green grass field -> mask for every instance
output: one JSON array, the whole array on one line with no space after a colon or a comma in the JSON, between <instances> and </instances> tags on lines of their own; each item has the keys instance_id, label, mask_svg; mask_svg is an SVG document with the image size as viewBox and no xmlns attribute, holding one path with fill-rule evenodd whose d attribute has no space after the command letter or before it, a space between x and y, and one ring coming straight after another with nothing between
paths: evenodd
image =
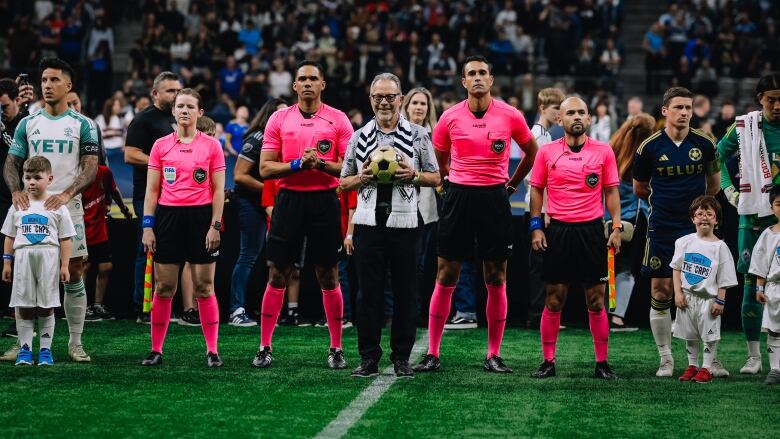
<instances>
[{"instance_id":1,"label":"green grass field","mask_svg":"<svg viewBox=\"0 0 780 439\"><path fill-rule=\"evenodd\" d=\"M79 366L66 360L67 324L58 320L54 349L56 365L50 368L14 367L12 363L1 364L0 417L4 438L175 437L313 437L324 428L372 382L348 376L350 371L331 371L326 368L327 329L279 327L275 334L275 360L270 370L255 370L248 367L258 343L258 328L221 327L220 349L226 366L220 370L206 369L201 329L171 325L162 369L144 369L137 364L149 350L149 328L126 321L89 323L84 335L94 363ZM772 436L767 415L780 407L780 387L763 386L763 376L738 376L743 359L744 343L740 333L725 332L719 356L733 376L704 385L654 377L657 357L650 332L611 335L610 363L621 378L617 383L593 380L592 340L586 328L561 331L556 378L540 381L527 377L540 361L538 332L511 328L506 331L502 355L515 370L513 375L487 374L480 369L486 341L485 329L445 333L442 349L443 368L439 373L419 375L413 380L395 381L381 397L347 432L347 437L686 437L749 437ZM350 369L358 364L355 329L347 329L344 341ZM686 363L682 344L674 341L678 374Z\"/></svg>"}]
</instances>

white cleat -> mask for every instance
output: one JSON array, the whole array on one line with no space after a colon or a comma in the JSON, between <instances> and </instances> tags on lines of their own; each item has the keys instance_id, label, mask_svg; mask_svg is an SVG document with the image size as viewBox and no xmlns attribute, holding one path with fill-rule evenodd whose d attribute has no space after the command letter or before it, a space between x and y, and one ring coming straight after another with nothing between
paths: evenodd
<instances>
[{"instance_id":1,"label":"white cleat","mask_svg":"<svg viewBox=\"0 0 780 439\"><path fill-rule=\"evenodd\" d=\"M757 357L749 356L746 361L744 365L740 370L740 374L756 374L762 371L761 357Z\"/></svg>"},{"instance_id":2,"label":"white cleat","mask_svg":"<svg viewBox=\"0 0 780 439\"><path fill-rule=\"evenodd\" d=\"M722 378L726 378L730 376L730 374L728 370L724 368L720 362L717 358L713 360L710 370L713 377Z\"/></svg>"},{"instance_id":3,"label":"white cleat","mask_svg":"<svg viewBox=\"0 0 780 439\"><path fill-rule=\"evenodd\" d=\"M20 350L20 346L19 346L18 342L17 342L6 351L0 357L0 361L16 361L16 358Z\"/></svg>"},{"instance_id":4,"label":"white cleat","mask_svg":"<svg viewBox=\"0 0 780 439\"><path fill-rule=\"evenodd\" d=\"M672 377L674 373L674 361L671 359L666 360L662 359L659 367L656 373L656 377Z\"/></svg>"},{"instance_id":5,"label":"white cleat","mask_svg":"<svg viewBox=\"0 0 780 439\"><path fill-rule=\"evenodd\" d=\"M68 350L69 356L71 360L78 363L82 363L91 362L91 358L84 350L82 345L76 345L74 346L69 346Z\"/></svg>"}]
</instances>

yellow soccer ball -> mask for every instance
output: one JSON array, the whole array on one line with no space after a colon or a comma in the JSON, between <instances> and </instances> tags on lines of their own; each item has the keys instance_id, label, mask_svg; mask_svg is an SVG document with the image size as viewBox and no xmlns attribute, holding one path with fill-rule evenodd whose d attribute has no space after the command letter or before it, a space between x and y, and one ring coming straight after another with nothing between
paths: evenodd
<instances>
[{"instance_id":1,"label":"yellow soccer ball","mask_svg":"<svg viewBox=\"0 0 780 439\"><path fill-rule=\"evenodd\" d=\"M376 175L378 184L389 184L393 182L396 170L400 167L401 156L390 146L380 146L377 150L372 153L370 157L370 163L369 168L373 175Z\"/></svg>"}]
</instances>

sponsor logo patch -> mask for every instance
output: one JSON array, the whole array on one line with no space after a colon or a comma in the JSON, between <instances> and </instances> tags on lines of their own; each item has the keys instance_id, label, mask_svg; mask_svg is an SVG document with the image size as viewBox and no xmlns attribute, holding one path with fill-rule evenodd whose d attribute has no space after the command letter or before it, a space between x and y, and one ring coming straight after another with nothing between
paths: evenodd
<instances>
[{"instance_id":1,"label":"sponsor logo patch","mask_svg":"<svg viewBox=\"0 0 780 439\"><path fill-rule=\"evenodd\" d=\"M592 189L593 188L597 186L599 182L599 175L595 173L590 173L592 174L588 174L585 178L585 182L588 187Z\"/></svg>"},{"instance_id":2,"label":"sponsor logo patch","mask_svg":"<svg viewBox=\"0 0 780 439\"><path fill-rule=\"evenodd\" d=\"M506 148L506 142L503 140L494 140L492 143L491 148L493 152L499 154L503 152Z\"/></svg>"},{"instance_id":3,"label":"sponsor logo patch","mask_svg":"<svg viewBox=\"0 0 780 439\"><path fill-rule=\"evenodd\" d=\"M176 168L171 166L165 166L163 169L163 173L164 179L168 184L172 184L175 182L176 178Z\"/></svg>"},{"instance_id":4,"label":"sponsor logo patch","mask_svg":"<svg viewBox=\"0 0 780 439\"><path fill-rule=\"evenodd\" d=\"M198 168L193 171L193 178L196 183L201 184L206 181L207 176L207 172L202 168Z\"/></svg>"},{"instance_id":5,"label":"sponsor logo patch","mask_svg":"<svg viewBox=\"0 0 780 439\"><path fill-rule=\"evenodd\" d=\"M317 147L318 151L322 154L327 154L332 148L332 143L330 140L324 139L323 140L319 140L317 143Z\"/></svg>"}]
</instances>

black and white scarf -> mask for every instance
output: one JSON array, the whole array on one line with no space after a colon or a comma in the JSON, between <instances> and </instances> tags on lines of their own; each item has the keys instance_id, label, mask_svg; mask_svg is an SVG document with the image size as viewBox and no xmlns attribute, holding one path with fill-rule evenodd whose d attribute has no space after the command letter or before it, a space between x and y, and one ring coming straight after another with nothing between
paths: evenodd
<instances>
[{"instance_id":1,"label":"black and white scarf","mask_svg":"<svg viewBox=\"0 0 780 439\"><path fill-rule=\"evenodd\" d=\"M397 184L393 186L392 199L392 209L387 221L386 227L399 228L416 228L418 223L417 208L417 190L413 184ZM376 226L376 215L377 189L375 185L365 185L359 190L358 203L352 222L356 224ZM360 130L355 153L357 170L363 169L364 162L370 159L371 153L379 147L376 119L372 119ZM405 158L410 165L417 169L416 163L418 159L413 146L413 131L411 125L403 116L399 116L399 120L394 133L394 149Z\"/></svg>"}]
</instances>

